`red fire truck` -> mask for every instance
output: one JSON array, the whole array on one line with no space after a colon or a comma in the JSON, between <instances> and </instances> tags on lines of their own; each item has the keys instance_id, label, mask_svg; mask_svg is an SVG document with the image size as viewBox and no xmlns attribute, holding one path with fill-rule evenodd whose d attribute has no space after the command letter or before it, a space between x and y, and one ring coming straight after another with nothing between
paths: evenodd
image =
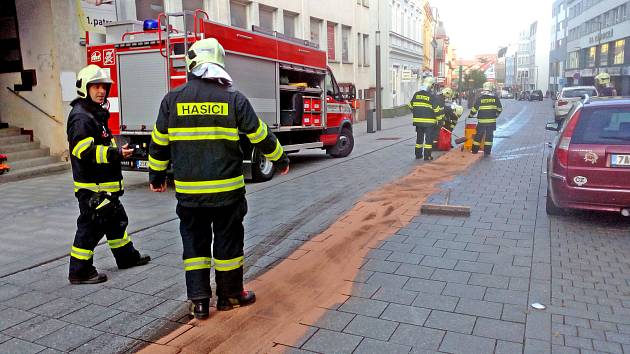
<instances>
[{"instance_id":1,"label":"red fire truck","mask_svg":"<svg viewBox=\"0 0 630 354\"><path fill-rule=\"evenodd\" d=\"M287 152L296 152L302 149L324 149L332 157L344 157L351 153L354 143L352 132L352 110L348 102L344 99L332 72L328 66L326 53L312 43L254 27L249 31L208 21L205 12L198 11L162 14L152 27L137 21L125 21L108 24L104 43L87 43L88 63L97 65L109 71L114 83L109 94L110 127L121 143L128 143L136 149L132 158L123 165L124 169L146 171L151 130L156 120L160 103L165 93L187 82L184 54L194 41L204 38L216 38L226 50L225 67L234 80L234 86L248 97L257 114L276 135ZM275 172L273 166L246 138L240 140L245 159L245 175L255 181L270 180ZM183 31L173 30L173 23L183 26Z\"/></svg>"}]
</instances>

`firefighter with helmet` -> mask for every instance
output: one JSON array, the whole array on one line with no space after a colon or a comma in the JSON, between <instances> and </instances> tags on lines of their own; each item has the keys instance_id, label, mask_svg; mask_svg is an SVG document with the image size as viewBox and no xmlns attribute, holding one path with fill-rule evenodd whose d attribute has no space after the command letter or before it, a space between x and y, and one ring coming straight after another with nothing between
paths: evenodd
<instances>
[{"instance_id":1,"label":"firefighter with helmet","mask_svg":"<svg viewBox=\"0 0 630 354\"><path fill-rule=\"evenodd\" d=\"M134 150L125 145L118 147L108 127L109 112L104 107L113 82L106 71L95 65L88 65L79 72L76 83L78 97L71 102L72 109L68 117L67 132L74 184L75 195L78 200L80 213L77 222L77 230L70 253L69 280L71 284L94 284L106 281L108 276L97 271L93 264L94 248L105 234L119 270L147 264L150 260L149 256L141 255L134 247L130 237L127 233L128 218L119 199L123 194L123 179L121 169L121 160L130 156Z\"/></svg>"},{"instance_id":2,"label":"firefighter with helmet","mask_svg":"<svg viewBox=\"0 0 630 354\"><path fill-rule=\"evenodd\" d=\"M617 96L617 93L615 89L611 84L611 80L610 75L606 72L602 72L595 76L595 79L599 95L602 96Z\"/></svg>"},{"instance_id":3,"label":"firefighter with helmet","mask_svg":"<svg viewBox=\"0 0 630 354\"><path fill-rule=\"evenodd\" d=\"M413 124L416 130L417 136L415 147L415 159L433 160L432 154L433 142L437 132L438 117L441 111L438 100L434 94L432 89L435 84L435 78L431 76L427 76L423 80L419 91L414 94L408 106L411 109L413 117Z\"/></svg>"},{"instance_id":4,"label":"firefighter with helmet","mask_svg":"<svg viewBox=\"0 0 630 354\"><path fill-rule=\"evenodd\" d=\"M239 144L240 132L284 175L289 169L289 161L278 140L258 116L249 101L243 94L232 87L232 79L225 69L223 48L215 38L209 38L195 42L186 54L186 62L189 80L186 84L166 94L161 104L152 136L149 153L150 190L163 193L166 189L165 177L168 166L172 163L177 202L176 212L180 219L180 229L183 245L183 258L188 298L191 302L191 314L198 319L208 318L211 294L210 271L213 264L215 271L217 301L216 308L224 311L254 303L256 298L254 292L243 289L244 239L243 219L247 212L243 171L243 154Z\"/></svg>"},{"instance_id":5,"label":"firefighter with helmet","mask_svg":"<svg viewBox=\"0 0 630 354\"><path fill-rule=\"evenodd\" d=\"M478 121L475 135L473 139L472 153L477 154L480 149L481 143L484 142L483 150L486 157L490 155L493 143L493 138L497 120L498 117L502 111L502 106L500 100L495 93L495 88L493 82L485 82L482 88L482 92L476 100L470 112L468 117L472 118L476 113Z\"/></svg>"}]
</instances>

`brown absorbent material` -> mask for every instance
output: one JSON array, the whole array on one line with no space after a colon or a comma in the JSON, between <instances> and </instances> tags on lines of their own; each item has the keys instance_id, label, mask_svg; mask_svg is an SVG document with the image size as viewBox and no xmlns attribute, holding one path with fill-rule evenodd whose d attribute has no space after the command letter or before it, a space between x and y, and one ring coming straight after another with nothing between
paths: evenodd
<instances>
[{"instance_id":1,"label":"brown absorbent material","mask_svg":"<svg viewBox=\"0 0 630 354\"><path fill-rule=\"evenodd\" d=\"M310 334L308 325L313 325L327 309L337 309L352 293L352 281L357 275L367 253L381 242L393 235L419 213L422 204L428 196L437 192L438 185L463 172L481 156L453 150L433 162L420 165L410 174L373 192L368 193L351 209L326 230L305 243L290 256L275 267L245 286L257 293L257 302L253 305L225 312L211 312L210 318L205 321L192 320L190 329L174 333L143 349L144 353L264 353L282 351L284 347L276 344L299 346Z\"/></svg>"}]
</instances>

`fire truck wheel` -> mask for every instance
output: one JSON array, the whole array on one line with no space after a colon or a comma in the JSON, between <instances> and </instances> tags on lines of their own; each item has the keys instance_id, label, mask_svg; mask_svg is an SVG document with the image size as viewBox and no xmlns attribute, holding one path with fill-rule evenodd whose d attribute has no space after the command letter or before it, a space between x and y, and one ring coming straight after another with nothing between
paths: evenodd
<instances>
[{"instance_id":1,"label":"fire truck wheel","mask_svg":"<svg viewBox=\"0 0 630 354\"><path fill-rule=\"evenodd\" d=\"M342 129L335 146L331 148L327 151L330 156L337 158L342 158L348 156L352 152L354 144L354 140L352 132L349 128L345 127Z\"/></svg>"},{"instance_id":2,"label":"fire truck wheel","mask_svg":"<svg viewBox=\"0 0 630 354\"><path fill-rule=\"evenodd\" d=\"M262 182L270 180L273 176L275 171L273 163L266 158L258 148L254 148L252 152L252 161L251 165L252 179L255 182Z\"/></svg>"}]
</instances>

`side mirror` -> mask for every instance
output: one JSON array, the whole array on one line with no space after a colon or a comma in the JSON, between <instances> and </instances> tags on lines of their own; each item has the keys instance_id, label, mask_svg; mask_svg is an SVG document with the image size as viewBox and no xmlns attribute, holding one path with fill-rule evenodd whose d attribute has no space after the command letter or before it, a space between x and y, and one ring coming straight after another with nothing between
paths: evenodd
<instances>
[{"instance_id":1,"label":"side mirror","mask_svg":"<svg viewBox=\"0 0 630 354\"><path fill-rule=\"evenodd\" d=\"M559 127L558 123L554 122L549 122L551 123L547 123L545 129L551 131L559 131Z\"/></svg>"}]
</instances>

